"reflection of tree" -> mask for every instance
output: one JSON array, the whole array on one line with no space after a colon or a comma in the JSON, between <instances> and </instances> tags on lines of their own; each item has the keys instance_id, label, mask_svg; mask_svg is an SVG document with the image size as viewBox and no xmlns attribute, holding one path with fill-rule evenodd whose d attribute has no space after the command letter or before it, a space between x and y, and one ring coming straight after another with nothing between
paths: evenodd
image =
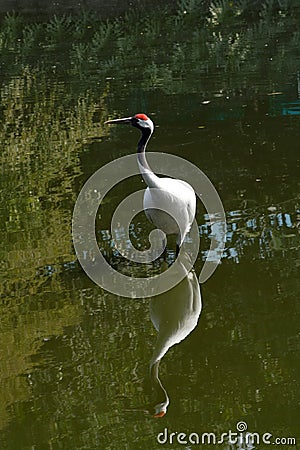
<instances>
[{"instance_id":1,"label":"reflection of tree","mask_svg":"<svg viewBox=\"0 0 300 450\"><path fill-rule=\"evenodd\" d=\"M73 100L71 94L67 92L65 85L59 82L49 85L45 79L35 80L36 74L25 73L22 77L15 78L0 91L3 117L0 133L3 149L1 158L3 170L1 182L2 200L2 230L7 233L9 239L2 249L5 254L6 267L13 278L19 270L27 271L30 278L34 277L37 268L61 262L71 261L74 257L70 236L72 207L76 198L74 191L74 179L80 175L78 156L82 144L102 134L98 116L100 105L93 102L89 96Z\"/></svg>"},{"instance_id":2,"label":"reflection of tree","mask_svg":"<svg viewBox=\"0 0 300 450\"><path fill-rule=\"evenodd\" d=\"M5 277L1 284L0 293L7 307L1 309L1 354L0 361L1 397L0 428L9 419L6 409L16 402L30 398L30 379L26 379L34 366L32 360L41 348L44 337L61 334L65 327L77 323L80 317L79 307L73 304L70 292L64 292L64 284L59 274L64 264L75 259L71 239L71 222L73 205L76 198L74 186L75 179L81 174L78 159L83 143L104 133L98 123L100 119L100 108L105 109L102 100L96 104L88 93L83 97L74 97L63 82L50 83L37 72L31 72L27 69L22 76L14 78L1 88L1 113L0 138L2 143L0 192L1 208L0 228L3 236L1 251L1 267Z\"/></svg>"},{"instance_id":3,"label":"reflection of tree","mask_svg":"<svg viewBox=\"0 0 300 450\"><path fill-rule=\"evenodd\" d=\"M201 339L206 343L214 332L218 333L219 341L215 343L210 356L210 365L218 364L219 354L223 354L222 367L214 381L218 384L225 377L232 377L232 382L227 382L233 391L227 390L222 401L222 410L231 417L235 417L235 407L239 407L239 413L252 417L262 415L264 421L268 422L264 414L272 404L276 409L278 420L273 417L272 427L279 429L282 425L281 416L289 411L291 415L296 405L295 393L299 385L297 374L298 368L297 353L299 349L299 302L300 286L297 280L299 276L299 262L295 264L294 253L285 252L273 258L258 260L249 259L240 265L224 261L223 270L217 272L213 280L209 282L207 302L210 306L204 319L206 331L201 333ZM296 420L291 418L288 425L296 431ZM221 291L223 302L219 302ZM274 405L274 394L278 395ZM242 379L242 387L238 387ZM298 386L292 387L295 382Z\"/></svg>"},{"instance_id":4,"label":"reflection of tree","mask_svg":"<svg viewBox=\"0 0 300 450\"><path fill-rule=\"evenodd\" d=\"M35 367L34 359L38 354L43 344L43 339L62 334L65 327L76 324L79 320L81 315L79 308L72 303L71 299L65 298L65 303L57 306L52 309L50 307L51 299L44 298L42 299L48 306L42 311L34 310L30 310L30 305L26 305L28 312L22 314L22 308L18 302L25 302L30 303L29 297L20 295L15 305L11 300L11 309L2 309L1 328L6 331L1 331L0 368L1 391L0 394L1 399L0 410L0 429L4 427L9 419L9 413L8 409L18 402L29 400L31 394L30 381L31 374ZM62 291L62 286L57 286L58 290ZM16 317L20 318L16 324Z\"/></svg>"},{"instance_id":5,"label":"reflection of tree","mask_svg":"<svg viewBox=\"0 0 300 450\"><path fill-rule=\"evenodd\" d=\"M296 55L300 44L297 25L299 21L299 9L295 0L277 1L267 0L263 2L215 0L206 3L201 0L181 0L175 7L165 6L158 14L155 7L152 11L133 9L121 18L104 22L99 20L98 16L82 12L80 16L56 16L44 24L25 25L22 17L12 14L7 15L2 24L0 35L1 58L4 67L10 67L13 60L18 71L24 65L24 61L32 63L31 55L34 54L39 66L50 68L57 73L63 71L76 77L80 76L84 85L88 74L97 73L97 82L116 77L127 80L129 90L136 73L147 89L159 88L168 93L190 93L193 85L196 91L205 90L208 74L217 70L224 74L218 81L219 90L243 86L245 73L259 72L268 75L273 82L280 79L282 73L298 70ZM234 81L231 74L235 74Z\"/></svg>"}]
</instances>

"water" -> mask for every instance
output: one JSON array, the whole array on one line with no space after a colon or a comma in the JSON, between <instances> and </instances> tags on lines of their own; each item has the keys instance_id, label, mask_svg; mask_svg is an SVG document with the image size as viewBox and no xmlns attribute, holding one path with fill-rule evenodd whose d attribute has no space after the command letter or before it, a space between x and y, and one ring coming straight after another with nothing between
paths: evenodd
<instances>
[{"instance_id":1,"label":"water","mask_svg":"<svg viewBox=\"0 0 300 450\"><path fill-rule=\"evenodd\" d=\"M193 444L157 443L157 435L167 429L171 432L195 433L236 431L237 422L246 421L249 431L299 439L299 183L299 61L296 57L299 36L290 30L290 19L297 18L296 9L286 22L282 16L277 22L282 40L270 49L273 35L280 35L273 22L260 29L260 39L251 39L251 30L231 48L231 59L225 57L227 43L213 36L231 33L224 21L210 34L210 52L204 61L205 49L201 47L201 33L188 35L179 20L176 41L155 37L162 24L149 19L144 48L137 48L133 31L125 42L120 33L118 40L105 41L102 28L92 47L80 47L81 22L77 29L58 27L29 33L22 49L14 40L13 30L2 46L1 105L1 281L0 440L2 449L118 449L193 448ZM74 204L83 184L94 171L115 158L134 152L139 133L133 128L110 129L103 123L109 118L126 116L138 112L149 113L157 127L148 149L181 156L201 168L217 188L226 212L228 227L226 248L221 264L211 279L201 287L203 307L198 325L186 339L169 350L160 366L160 377L171 401L164 419L155 419L144 411L156 398L146 374L157 336L149 316L149 300L119 298L95 285L85 274L77 262L72 242L71 223ZM97 221L97 234L103 248L109 247L109 229L111 213L126 193L144 188L139 176L112 191L101 211L101 219ZM195 269L199 275L209 244L209 228L204 210L199 202L196 214L202 243ZM151 227L141 213L132 228L136 244L145 245ZM220 448L253 448L248 445L223 443ZM241 57L242 52L255 56L255 62ZM170 242L169 259L174 258L174 243ZM191 15L189 27L194 26L198 14ZM73 42L65 42L66 34L72 32ZM267 444L255 444L254 448L267 448Z\"/></svg>"}]
</instances>

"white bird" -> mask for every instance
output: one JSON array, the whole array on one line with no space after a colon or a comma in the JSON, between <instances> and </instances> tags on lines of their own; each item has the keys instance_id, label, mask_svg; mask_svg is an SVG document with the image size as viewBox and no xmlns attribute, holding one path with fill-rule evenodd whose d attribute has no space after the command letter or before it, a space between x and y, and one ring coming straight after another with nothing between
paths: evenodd
<instances>
[{"instance_id":1,"label":"white bird","mask_svg":"<svg viewBox=\"0 0 300 450\"><path fill-rule=\"evenodd\" d=\"M150 118L143 114L137 114L131 117L111 120L104 123L111 124L130 124L140 130L142 135L138 143L138 163L140 172L148 187L145 191L143 205L147 218L158 228L162 230L167 235L176 234L176 256L177 256L186 235L190 229L194 219L196 210L196 197L193 188L186 182L181 180L164 177L159 177L153 172L148 163L146 157L145 152L147 144L154 130L154 125Z\"/></svg>"}]
</instances>

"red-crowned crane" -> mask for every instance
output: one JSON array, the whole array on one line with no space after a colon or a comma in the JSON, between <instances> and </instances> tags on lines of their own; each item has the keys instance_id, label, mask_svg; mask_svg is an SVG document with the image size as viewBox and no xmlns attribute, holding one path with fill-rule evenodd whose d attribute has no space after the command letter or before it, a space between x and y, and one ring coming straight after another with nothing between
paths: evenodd
<instances>
[{"instance_id":1,"label":"red-crowned crane","mask_svg":"<svg viewBox=\"0 0 300 450\"><path fill-rule=\"evenodd\" d=\"M143 114L137 114L131 117L111 120L104 123L111 124L130 124L140 130L142 135L138 143L138 163L140 172L148 187L145 191L143 205L147 218L158 228L162 230L166 235L177 234L176 245L176 255L178 255L181 246L187 233L189 231L195 216L196 208L196 197L193 188L186 182L181 180L164 177L159 177L153 172L148 163L146 157L145 152L147 144L154 130L154 125L150 118Z\"/></svg>"}]
</instances>

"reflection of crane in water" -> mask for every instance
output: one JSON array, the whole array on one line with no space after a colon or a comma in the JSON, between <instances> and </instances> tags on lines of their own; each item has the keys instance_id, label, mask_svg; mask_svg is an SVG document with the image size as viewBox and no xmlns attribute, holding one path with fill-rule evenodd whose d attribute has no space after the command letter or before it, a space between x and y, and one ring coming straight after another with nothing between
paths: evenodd
<instances>
[{"instance_id":1,"label":"reflection of crane in water","mask_svg":"<svg viewBox=\"0 0 300 450\"><path fill-rule=\"evenodd\" d=\"M197 325L202 306L200 288L197 276L193 268L188 272L185 267L190 267L190 257L185 253L181 253L180 258L180 264L177 270L182 274L183 269L186 275L181 282L168 291L154 297L150 299L150 316L153 324L158 332L157 340L152 355L150 363L150 376L152 385L155 391L156 397L155 401L148 405L144 405L141 407L134 407L126 408L127 411L142 411L156 418L163 417L166 413L170 401L168 394L159 377L159 366L162 359L167 352L173 345L177 344L186 338Z\"/></svg>"},{"instance_id":2,"label":"reflection of crane in water","mask_svg":"<svg viewBox=\"0 0 300 450\"><path fill-rule=\"evenodd\" d=\"M166 414L169 403L169 398L166 390L160 381L158 372L160 361L167 352L169 348L185 339L197 325L201 310L201 297L200 288L195 271L191 270L182 281L169 291L154 297L150 301L150 318L158 333L157 339L150 363L150 374L153 385L156 392L157 398L153 406L153 410L154 417L162 417ZM183 268L189 257L186 253L183 257L187 259L180 262Z\"/></svg>"}]
</instances>

